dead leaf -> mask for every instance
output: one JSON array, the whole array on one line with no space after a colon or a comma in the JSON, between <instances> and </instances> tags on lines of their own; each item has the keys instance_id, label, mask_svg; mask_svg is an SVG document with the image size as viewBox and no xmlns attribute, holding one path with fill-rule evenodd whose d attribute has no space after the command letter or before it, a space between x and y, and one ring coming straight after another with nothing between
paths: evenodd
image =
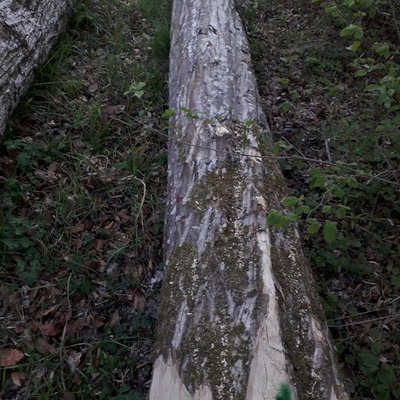
<instances>
[{"instance_id":1,"label":"dead leaf","mask_svg":"<svg viewBox=\"0 0 400 400\"><path fill-rule=\"evenodd\" d=\"M119 322L120 318L118 311L117 309L109 318L108 325L110 328L114 326Z\"/></svg>"},{"instance_id":2,"label":"dead leaf","mask_svg":"<svg viewBox=\"0 0 400 400\"><path fill-rule=\"evenodd\" d=\"M37 332L39 329L39 324L37 324L34 320L30 319L32 320L29 320L27 324L28 324L29 327L33 332Z\"/></svg>"},{"instance_id":3,"label":"dead leaf","mask_svg":"<svg viewBox=\"0 0 400 400\"><path fill-rule=\"evenodd\" d=\"M89 93L93 93L97 91L98 87L98 84L95 82L88 87L88 91Z\"/></svg>"},{"instance_id":4,"label":"dead leaf","mask_svg":"<svg viewBox=\"0 0 400 400\"><path fill-rule=\"evenodd\" d=\"M105 262L102 260L98 260L94 259L84 265L92 272L94 271L103 272L105 267Z\"/></svg>"},{"instance_id":5,"label":"dead leaf","mask_svg":"<svg viewBox=\"0 0 400 400\"><path fill-rule=\"evenodd\" d=\"M74 373L73 379L77 386L78 384L78 387L81 383L81 378L80 374L76 373Z\"/></svg>"},{"instance_id":6,"label":"dead leaf","mask_svg":"<svg viewBox=\"0 0 400 400\"><path fill-rule=\"evenodd\" d=\"M72 227L68 227L67 230L69 233L73 234L81 232L84 230L84 223L79 223Z\"/></svg>"},{"instance_id":7,"label":"dead leaf","mask_svg":"<svg viewBox=\"0 0 400 400\"><path fill-rule=\"evenodd\" d=\"M136 268L136 270L137 278L141 278L143 276L144 272L144 267L140 264L138 264Z\"/></svg>"},{"instance_id":8,"label":"dead leaf","mask_svg":"<svg viewBox=\"0 0 400 400\"><path fill-rule=\"evenodd\" d=\"M73 247L78 250L82 247L82 240L78 238L76 239L75 239L73 243Z\"/></svg>"},{"instance_id":9,"label":"dead leaf","mask_svg":"<svg viewBox=\"0 0 400 400\"><path fill-rule=\"evenodd\" d=\"M146 303L146 301L144 297L139 295L135 295L134 302L134 308L138 311L143 311L145 307Z\"/></svg>"},{"instance_id":10,"label":"dead leaf","mask_svg":"<svg viewBox=\"0 0 400 400\"><path fill-rule=\"evenodd\" d=\"M130 220L130 216L127 214L127 210L124 209L122 210L117 214L123 221L124 222L126 222Z\"/></svg>"},{"instance_id":11,"label":"dead leaf","mask_svg":"<svg viewBox=\"0 0 400 400\"><path fill-rule=\"evenodd\" d=\"M21 307L21 297L19 293L13 293L15 294L10 294L8 298L4 300L3 305L4 308L9 308L12 310L14 310L19 311Z\"/></svg>"},{"instance_id":12,"label":"dead leaf","mask_svg":"<svg viewBox=\"0 0 400 400\"><path fill-rule=\"evenodd\" d=\"M61 331L61 328L52 323L47 323L43 324L40 324L39 327L44 336L50 336L50 337L58 335Z\"/></svg>"},{"instance_id":13,"label":"dead leaf","mask_svg":"<svg viewBox=\"0 0 400 400\"><path fill-rule=\"evenodd\" d=\"M72 350L69 350L68 352L67 363L71 371L71 372L75 372L76 369L79 365L82 354L83 353Z\"/></svg>"},{"instance_id":14,"label":"dead leaf","mask_svg":"<svg viewBox=\"0 0 400 400\"><path fill-rule=\"evenodd\" d=\"M35 344L31 336L30 330L25 328L23 336L21 338L22 343L24 343L24 344L32 349L36 348L35 347Z\"/></svg>"},{"instance_id":15,"label":"dead leaf","mask_svg":"<svg viewBox=\"0 0 400 400\"><path fill-rule=\"evenodd\" d=\"M49 175L46 171L36 169L33 173L36 178L43 180L47 182L51 182L54 181L54 178Z\"/></svg>"},{"instance_id":16,"label":"dead leaf","mask_svg":"<svg viewBox=\"0 0 400 400\"><path fill-rule=\"evenodd\" d=\"M4 285L0 285L0 300L6 300L10 294L10 290L9 290L8 286Z\"/></svg>"},{"instance_id":17,"label":"dead leaf","mask_svg":"<svg viewBox=\"0 0 400 400\"><path fill-rule=\"evenodd\" d=\"M11 377L13 384L19 387L22 385L22 381L25 379L25 375L22 373L17 371L13 371L11 374Z\"/></svg>"},{"instance_id":18,"label":"dead leaf","mask_svg":"<svg viewBox=\"0 0 400 400\"><path fill-rule=\"evenodd\" d=\"M53 306L46 310L42 312L42 316L46 316L49 315L53 316L55 315L58 308L59 308L60 304L57 304Z\"/></svg>"},{"instance_id":19,"label":"dead leaf","mask_svg":"<svg viewBox=\"0 0 400 400\"><path fill-rule=\"evenodd\" d=\"M54 162L53 162L49 164L48 168L47 168L49 172L56 172L58 168L58 165Z\"/></svg>"},{"instance_id":20,"label":"dead leaf","mask_svg":"<svg viewBox=\"0 0 400 400\"><path fill-rule=\"evenodd\" d=\"M102 240L101 239L97 239L95 243L95 248L97 251L101 250L104 244Z\"/></svg>"},{"instance_id":21,"label":"dead leaf","mask_svg":"<svg viewBox=\"0 0 400 400\"><path fill-rule=\"evenodd\" d=\"M57 352L56 348L53 345L49 344L46 338L39 338L37 341L37 350L40 354L45 355L47 355L56 354Z\"/></svg>"},{"instance_id":22,"label":"dead leaf","mask_svg":"<svg viewBox=\"0 0 400 400\"><path fill-rule=\"evenodd\" d=\"M65 312L64 317L65 315L65 321L69 321L72 317L72 310L71 308L67 308L69 309Z\"/></svg>"},{"instance_id":23,"label":"dead leaf","mask_svg":"<svg viewBox=\"0 0 400 400\"><path fill-rule=\"evenodd\" d=\"M105 317L101 316L99 316L95 318L94 323L95 324L93 324L95 328L99 328L103 326L104 326L105 322L103 321L105 321Z\"/></svg>"},{"instance_id":24,"label":"dead leaf","mask_svg":"<svg viewBox=\"0 0 400 400\"><path fill-rule=\"evenodd\" d=\"M111 115L115 113L116 115L125 109L125 107L124 105L120 105L110 106L112 105L104 107L101 109L101 113L103 117L103 118Z\"/></svg>"},{"instance_id":25,"label":"dead leaf","mask_svg":"<svg viewBox=\"0 0 400 400\"><path fill-rule=\"evenodd\" d=\"M105 299L110 299L112 297L111 294L105 291L99 290L98 292L99 296Z\"/></svg>"},{"instance_id":26,"label":"dead leaf","mask_svg":"<svg viewBox=\"0 0 400 400\"><path fill-rule=\"evenodd\" d=\"M30 288L29 295L30 300L33 301L37 295L41 286L37 283L36 282L34 286Z\"/></svg>"},{"instance_id":27,"label":"dead leaf","mask_svg":"<svg viewBox=\"0 0 400 400\"><path fill-rule=\"evenodd\" d=\"M4 349L0 349L0 366L5 367L16 365L24 356L24 353L19 350L10 348L2 348Z\"/></svg>"},{"instance_id":28,"label":"dead leaf","mask_svg":"<svg viewBox=\"0 0 400 400\"><path fill-rule=\"evenodd\" d=\"M65 392L67 393L64 393L62 400L74 400L76 399L73 393L69 392Z\"/></svg>"},{"instance_id":29,"label":"dead leaf","mask_svg":"<svg viewBox=\"0 0 400 400\"><path fill-rule=\"evenodd\" d=\"M81 332L85 325L85 318L80 318L76 320L71 322L75 330L75 332Z\"/></svg>"}]
</instances>

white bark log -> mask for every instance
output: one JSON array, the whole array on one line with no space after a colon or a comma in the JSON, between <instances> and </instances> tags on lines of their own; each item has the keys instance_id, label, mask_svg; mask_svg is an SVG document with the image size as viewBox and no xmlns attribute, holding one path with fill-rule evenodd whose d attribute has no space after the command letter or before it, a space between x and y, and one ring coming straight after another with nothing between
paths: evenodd
<instances>
[{"instance_id":1,"label":"white bark log","mask_svg":"<svg viewBox=\"0 0 400 400\"><path fill-rule=\"evenodd\" d=\"M173 5L170 65L170 105L177 111L172 120L174 128L170 130L168 192L165 232L166 270L162 294L153 378L150 393L150 400L208 400L215 399L254 400L275 399L281 384L288 384L292 393L292 399L347 399L346 394L340 382L326 324L313 288L311 274L303 255L297 231L293 228L272 233L266 225L266 215L271 207L278 208L286 192L284 180L269 151L266 122L259 103L256 85L251 66L248 46L241 22L234 8L233 0L178 0ZM199 118L191 118L180 107L188 109ZM245 124L248 120L255 122L249 129Z\"/></svg>"},{"instance_id":2,"label":"white bark log","mask_svg":"<svg viewBox=\"0 0 400 400\"><path fill-rule=\"evenodd\" d=\"M73 0L0 0L0 136L4 131L6 122L30 84L37 68L45 59L65 24L68 13L72 7Z\"/></svg>"}]
</instances>

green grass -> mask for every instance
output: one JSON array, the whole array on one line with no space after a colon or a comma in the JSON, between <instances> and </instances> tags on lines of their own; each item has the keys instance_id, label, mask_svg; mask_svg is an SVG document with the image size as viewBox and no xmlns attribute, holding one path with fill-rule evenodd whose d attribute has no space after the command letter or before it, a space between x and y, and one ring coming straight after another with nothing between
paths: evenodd
<instances>
[{"instance_id":1,"label":"green grass","mask_svg":"<svg viewBox=\"0 0 400 400\"><path fill-rule=\"evenodd\" d=\"M25 98L16 111L0 144L2 194L0 200L1 310L7 317L1 325L0 352L12 349L24 352L22 359L1 367L1 391L7 399L18 393L27 399L52 399L73 394L75 399L143 399L148 389L151 367L150 351L153 338L154 305L149 300L157 289L148 283L148 277L160 263L166 167L166 151L165 136L155 133L164 128L158 124L166 106L166 82L168 42L166 35L167 15L156 8L145 12L136 2L90 0L77 3L69 26L56 45ZM134 82L145 82L142 96L136 96L129 89Z\"/></svg>"}]
</instances>

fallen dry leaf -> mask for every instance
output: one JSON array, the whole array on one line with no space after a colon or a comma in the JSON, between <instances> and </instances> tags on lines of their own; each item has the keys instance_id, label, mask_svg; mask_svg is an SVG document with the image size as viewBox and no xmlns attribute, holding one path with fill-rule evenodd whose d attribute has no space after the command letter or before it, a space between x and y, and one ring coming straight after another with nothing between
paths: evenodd
<instances>
[{"instance_id":1,"label":"fallen dry leaf","mask_svg":"<svg viewBox=\"0 0 400 400\"><path fill-rule=\"evenodd\" d=\"M13 371L11 374L11 378L14 385L18 386L18 387L22 385L22 381L25 379L25 375L22 373L17 371Z\"/></svg>"},{"instance_id":2,"label":"fallen dry leaf","mask_svg":"<svg viewBox=\"0 0 400 400\"><path fill-rule=\"evenodd\" d=\"M146 303L146 301L144 297L139 295L135 295L134 301L133 301L135 309L140 312L144 310Z\"/></svg>"},{"instance_id":3,"label":"fallen dry leaf","mask_svg":"<svg viewBox=\"0 0 400 400\"><path fill-rule=\"evenodd\" d=\"M82 231L83 231L85 226L84 223L79 223L72 227L68 227L67 230L68 232L72 234L81 232Z\"/></svg>"},{"instance_id":4,"label":"fallen dry leaf","mask_svg":"<svg viewBox=\"0 0 400 400\"><path fill-rule=\"evenodd\" d=\"M31 320L28 321L28 325L30 329L34 332L38 331L39 330L39 326L35 321L31 319Z\"/></svg>"},{"instance_id":5,"label":"fallen dry leaf","mask_svg":"<svg viewBox=\"0 0 400 400\"><path fill-rule=\"evenodd\" d=\"M24 356L24 353L19 350L10 348L3 348L5 349L0 349L0 366L5 367L16 365Z\"/></svg>"},{"instance_id":6,"label":"fallen dry leaf","mask_svg":"<svg viewBox=\"0 0 400 400\"><path fill-rule=\"evenodd\" d=\"M85 318L80 318L74 321L71 321L71 325L73 325L75 332L81 332L85 325Z\"/></svg>"},{"instance_id":7,"label":"fallen dry leaf","mask_svg":"<svg viewBox=\"0 0 400 400\"><path fill-rule=\"evenodd\" d=\"M101 110L101 113L103 118L111 115L115 113L116 114L117 114L124 110L125 106L123 105L113 105L115 106L110 105L110 106L103 107Z\"/></svg>"},{"instance_id":8,"label":"fallen dry leaf","mask_svg":"<svg viewBox=\"0 0 400 400\"><path fill-rule=\"evenodd\" d=\"M31 333L29 329L24 329L23 335L21 338L22 343L24 343L24 344L32 349L36 346L35 345L33 340L31 336Z\"/></svg>"},{"instance_id":9,"label":"fallen dry leaf","mask_svg":"<svg viewBox=\"0 0 400 400\"><path fill-rule=\"evenodd\" d=\"M111 294L105 291L99 290L98 292L99 296L105 299L110 299L112 297Z\"/></svg>"},{"instance_id":10,"label":"fallen dry leaf","mask_svg":"<svg viewBox=\"0 0 400 400\"><path fill-rule=\"evenodd\" d=\"M101 316L99 316L95 318L94 323L95 324L93 324L95 328L98 328L104 326L105 322L104 323L105 317Z\"/></svg>"},{"instance_id":11,"label":"fallen dry leaf","mask_svg":"<svg viewBox=\"0 0 400 400\"><path fill-rule=\"evenodd\" d=\"M102 260L98 260L94 259L89 262L85 263L85 267L91 271L92 272L94 271L103 272L103 271L105 267L105 262Z\"/></svg>"},{"instance_id":12,"label":"fallen dry leaf","mask_svg":"<svg viewBox=\"0 0 400 400\"><path fill-rule=\"evenodd\" d=\"M56 172L58 168L57 163L53 162L51 163L50 163L47 169L49 170L47 171Z\"/></svg>"},{"instance_id":13,"label":"fallen dry leaf","mask_svg":"<svg viewBox=\"0 0 400 400\"><path fill-rule=\"evenodd\" d=\"M37 350L40 354L45 355L47 355L56 354L57 352L56 348L52 345L48 343L48 341L44 338L39 338L37 341Z\"/></svg>"},{"instance_id":14,"label":"fallen dry leaf","mask_svg":"<svg viewBox=\"0 0 400 400\"><path fill-rule=\"evenodd\" d=\"M92 83L94 84L91 84L88 88L89 93L93 93L97 91L98 87L98 84L96 83Z\"/></svg>"},{"instance_id":15,"label":"fallen dry leaf","mask_svg":"<svg viewBox=\"0 0 400 400\"><path fill-rule=\"evenodd\" d=\"M43 335L52 337L57 335L61 332L61 328L52 323L44 323L46 324L41 324L40 323L39 328L43 334Z\"/></svg>"},{"instance_id":16,"label":"fallen dry leaf","mask_svg":"<svg viewBox=\"0 0 400 400\"><path fill-rule=\"evenodd\" d=\"M95 243L95 248L97 251L101 250L104 244L102 240L101 239L97 239Z\"/></svg>"},{"instance_id":17,"label":"fallen dry leaf","mask_svg":"<svg viewBox=\"0 0 400 400\"><path fill-rule=\"evenodd\" d=\"M79 386L81 383L81 377L78 373L74 373L73 378L74 382Z\"/></svg>"},{"instance_id":18,"label":"fallen dry leaf","mask_svg":"<svg viewBox=\"0 0 400 400\"><path fill-rule=\"evenodd\" d=\"M127 210L124 209L120 211L117 215L125 222L129 221L131 217L127 214Z\"/></svg>"},{"instance_id":19,"label":"fallen dry leaf","mask_svg":"<svg viewBox=\"0 0 400 400\"><path fill-rule=\"evenodd\" d=\"M73 243L73 247L78 250L82 247L82 240L78 238L76 239L75 239Z\"/></svg>"},{"instance_id":20,"label":"fallen dry leaf","mask_svg":"<svg viewBox=\"0 0 400 400\"><path fill-rule=\"evenodd\" d=\"M75 372L76 369L79 365L82 354L83 353L72 350L69 350L68 352L67 363L71 371L71 372Z\"/></svg>"},{"instance_id":21,"label":"fallen dry leaf","mask_svg":"<svg viewBox=\"0 0 400 400\"><path fill-rule=\"evenodd\" d=\"M65 392L67 393L64 393L62 400L75 400L75 398L74 394L70 392Z\"/></svg>"},{"instance_id":22,"label":"fallen dry leaf","mask_svg":"<svg viewBox=\"0 0 400 400\"><path fill-rule=\"evenodd\" d=\"M5 300L10 295L10 291L8 287L9 286L4 285L0 285L0 300Z\"/></svg>"},{"instance_id":23,"label":"fallen dry leaf","mask_svg":"<svg viewBox=\"0 0 400 400\"><path fill-rule=\"evenodd\" d=\"M108 325L110 328L114 326L119 322L120 318L118 311L117 309L109 318Z\"/></svg>"},{"instance_id":24,"label":"fallen dry leaf","mask_svg":"<svg viewBox=\"0 0 400 400\"><path fill-rule=\"evenodd\" d=\"M42 316L45 316L50 315L54 316L60 305L61 304L57 304L53 306L42 312Z\"/></svg>"}]
</instances>

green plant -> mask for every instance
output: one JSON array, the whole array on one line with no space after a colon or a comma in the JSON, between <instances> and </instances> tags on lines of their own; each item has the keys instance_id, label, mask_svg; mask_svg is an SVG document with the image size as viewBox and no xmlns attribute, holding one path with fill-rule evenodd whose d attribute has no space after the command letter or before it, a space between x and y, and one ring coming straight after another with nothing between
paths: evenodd
<instances>
[{"instance_id":1,"label":"green plant","mask_svg":"<svg viewBox=\"0 0 400 400\"><path fill-rule=\"evenodd\" d=\"M281 384L278 394L275 396L275 400L291 400L291 394L289 386L286 384Z\"/></svg>"}]
</instances>

